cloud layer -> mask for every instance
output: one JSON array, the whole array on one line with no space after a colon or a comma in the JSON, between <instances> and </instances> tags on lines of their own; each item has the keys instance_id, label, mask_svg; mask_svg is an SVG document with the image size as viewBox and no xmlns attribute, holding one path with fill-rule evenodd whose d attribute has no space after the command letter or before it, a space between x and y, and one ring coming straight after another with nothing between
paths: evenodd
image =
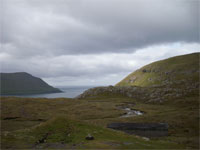
<instances>
[{"instance_id":1,"label":"cloud layer","mask_svg":"<svg viewBox=\"0 0 200 150\"><path fill-rule=\"evenodd\" d=\"M198 51L199 45L199 34L198 36L199 27L198 0L102 0L27 0L1 0L1 7L0 19L1 31L1 44L0 57L1 71L6 72L25 71L44 78L50 82L58 84L61 79L75 84L82 83L79 79L81 78L88 82L103 81L107 81L106 76L109 82L113 78L112 83L126 74L146 63L171 56Z\"/></svg>"}]
</instances>

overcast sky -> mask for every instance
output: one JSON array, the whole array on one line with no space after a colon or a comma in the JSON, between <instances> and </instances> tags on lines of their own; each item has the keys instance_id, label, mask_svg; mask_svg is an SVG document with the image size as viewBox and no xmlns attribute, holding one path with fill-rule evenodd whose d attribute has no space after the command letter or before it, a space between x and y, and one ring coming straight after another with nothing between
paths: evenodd
<instances>
[{"instance_id":1,"label":"overcast sky","mask_svg":"<svg viewBox=\"0 0 200 150\"><path fill-rule=\"evenodd\" d=\"M114 85L130 73L148 63L173 56L200 51L199 34L199 0L1 0L0 17L1 32L0 37L1 48L0 51L0 72L27 72L31 74L42 78L50 84L55 86L84 85Z\"/></svg>"}]
</instances>

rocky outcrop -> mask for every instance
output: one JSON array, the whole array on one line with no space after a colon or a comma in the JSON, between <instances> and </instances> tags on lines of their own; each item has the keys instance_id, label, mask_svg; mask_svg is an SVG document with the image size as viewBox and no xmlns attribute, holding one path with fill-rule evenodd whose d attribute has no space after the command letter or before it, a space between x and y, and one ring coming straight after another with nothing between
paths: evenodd
<instances>
[{"instance_id":1,"label":"rocky outcrop","mask_svg":"<svg viewBox=\"0 0 200 150\"><path fill-rule=\"evenodd\" d=\"M107 94L119 94L126 97L133 98L149 102L162 102L168 99L173 98L178 98L186 95L192 92L196 92L197 94L199 87L199 83L197 82L189 82L188 79L186 83L186 81L179 82L181 81L171 83L167 83L167 85L154 86L150 87L146 87L128 86L118 86L98 87L89 89L82 94L75 98L81 99L84 98L90 98L99 96Z\"/></svg>"}]
</instances>

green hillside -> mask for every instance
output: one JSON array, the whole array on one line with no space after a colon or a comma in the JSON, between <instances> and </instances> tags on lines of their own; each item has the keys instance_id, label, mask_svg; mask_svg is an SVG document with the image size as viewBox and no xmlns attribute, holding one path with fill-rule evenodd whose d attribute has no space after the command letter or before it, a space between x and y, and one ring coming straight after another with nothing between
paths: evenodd
<instances>
[{"instance_id":1,"label":"green hillside","mask_svg":"<svg viewBox=\"0 0 200 150\"><path fill-rule=\"evenodd\" d=\"M141 68L137 70L129 75L124 79L117 84L117 86L139 86L143 87L161 85L166 85L170 84L177 83L184 81L194 82L199 81L199 59L200 53L193 53L191 54L178 56L163 60L152 63Z\"/></svg>"},{"instance_id":2,"label":"green hillside","mask_svg":"<svg viewBox=\"0 0 200 150\"><path fill-rule=\"evenodd\" d=\"M19 72L17 73L0 73L0 82L1 88L0 86L1 95L6 95L23 94L33 94L48 93L61 92L60 90L49 85L41 79L33 76L27 73L23 72Z\"/></svg>"}]
</instances>

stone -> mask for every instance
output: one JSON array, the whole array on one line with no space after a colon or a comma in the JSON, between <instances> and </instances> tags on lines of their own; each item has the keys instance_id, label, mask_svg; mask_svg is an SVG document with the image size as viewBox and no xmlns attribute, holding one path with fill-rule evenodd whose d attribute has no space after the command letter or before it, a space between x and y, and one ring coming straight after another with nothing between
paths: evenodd
<instances>
[{"instance_id":1,"label":"stone","mask_svg":"<svg viewBox=\"0 0 200 150\"><path fill-rule=\"evenodd\" d=\"M131 142L123 142L124 145L130 145L134 143Z\"/></svg>"},{"instance_id":2,"label":"stone","mask_svg":"<svg viewBox=\"0 0 200 150\"><path fill-rule=\"evenodd\" d=\"M43 137L36 142L36 145L43 143L45 143L47 138L49 134L50 133L46 133Z\"/></svg>"},{"instance_id":3,"label":"stone","mask_svg":"<svg viewBox=\"0 0 200 150\"><path fill-rule=\"evenodd\" d=\"M131 83L132 83L138 78L134 76L130 78L129 81Z\"/></svg>"},{"instance_id":4,"label":"stone","mask_svg":"<svg viewBox=\"0 0 200 150\"><path fill-rule=\"evenodd\" d=\"M89 134L88 134L85 139L88 140L94 140L94 137Z\"/></svg>"},{"instance_id":5,"label":"stone","mask_svg":"<svg viewBox=\"0 0 200 150\"><path fill-rule=\"evenodd\" d=\"M147 141L151 140L150 139L146 137L142 137L143 140Z\"/></svg>"},{"instance_id":6,"label":"stone","mask_svg":"<svg viewBox=\"0 0 200 150\"><path fill-rule=\"evenodd\" d=\"M145 69L143 69L142 72L145 73L148 71Z\"/></svg>"}]
</instances>

